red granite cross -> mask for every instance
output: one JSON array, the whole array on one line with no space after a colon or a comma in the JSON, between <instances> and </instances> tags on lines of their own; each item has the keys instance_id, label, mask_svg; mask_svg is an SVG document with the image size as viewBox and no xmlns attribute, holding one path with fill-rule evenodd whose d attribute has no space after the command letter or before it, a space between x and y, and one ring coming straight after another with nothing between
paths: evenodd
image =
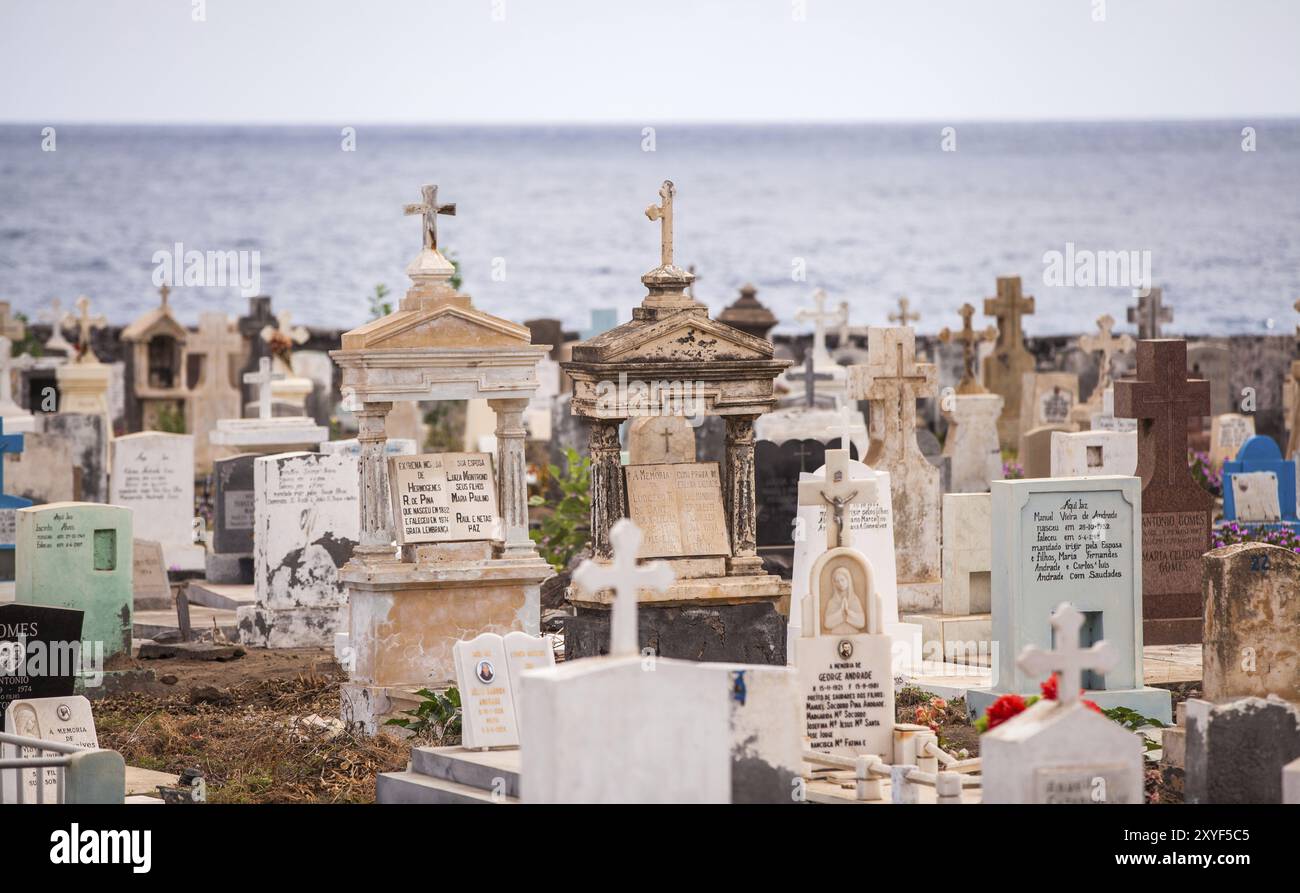
<instances>
[{"instance_id":1,"label":"red granite cross","mask_svg":"<svg viewBox=\"0 0 1300 893\"><path fill-rule=\"evenodd\" d=\"M1137 376L1133 379L1123 379L1114 383L1115 416L1139 419L1138 472L1145 486L1153 481L1164 487L1180 488L1185 484L1196 486L1191 479L1187 461L1188 439L1187 418L1208 415L1211 411L1209 381L1186 378L1186 342L1181 339L1140 340L1137 347Z\"/></svg>"}]
</instances>

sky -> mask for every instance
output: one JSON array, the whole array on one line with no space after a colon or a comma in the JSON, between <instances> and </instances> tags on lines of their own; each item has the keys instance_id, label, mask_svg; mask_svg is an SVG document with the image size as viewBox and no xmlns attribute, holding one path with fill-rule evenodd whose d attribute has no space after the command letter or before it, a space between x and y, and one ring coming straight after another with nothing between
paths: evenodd
<instances>
[{"instance_id":1,"label":"sky","mask_svg":"<svg viewBox=\"0 0 1300 893\"><path fill-rule=\"evenodd\" d=\"M1187 119L1300 116L1300 0L296 0L0 0L0 123L240 123L273 124L876 121Z\"/></svg>"}]
</instances>

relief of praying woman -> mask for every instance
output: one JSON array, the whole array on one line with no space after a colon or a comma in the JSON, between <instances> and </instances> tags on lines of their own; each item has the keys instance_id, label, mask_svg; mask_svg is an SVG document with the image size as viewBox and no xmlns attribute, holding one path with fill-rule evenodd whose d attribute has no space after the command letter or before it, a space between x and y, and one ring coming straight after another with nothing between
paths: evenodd
<instances>
[{"instance_id":1,"label":"relief of praying woman","mask_svg":"<svg viewBox=\"0 0 1300 893\"><path fill-rule=\"evenodd\" d=\"M825 633L833 635L850 635L863 632L866 626L866 620L863 598L855 592L852 576L848 568L838 567L831 574L831 592L825 603L823 622Z\"/></svg>"}]
</instances>

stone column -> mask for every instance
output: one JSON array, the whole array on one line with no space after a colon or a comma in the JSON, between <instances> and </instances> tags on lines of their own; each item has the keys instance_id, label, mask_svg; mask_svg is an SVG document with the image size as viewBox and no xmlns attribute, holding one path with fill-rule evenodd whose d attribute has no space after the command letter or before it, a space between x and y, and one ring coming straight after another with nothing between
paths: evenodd
<instances>
[{"instance_id":1,"label":"stone column","mask_svg":"<svg viewBox=\"0 0 1300 893\"><path fill-rule=\"evenodd\" d=\"M366 562L390 560L395 557L385 454L386 436L385 419L393 404L387 402L365 402L355 414L358 421L360 492L360 542L354 550L354 557Z\"/></svg>"},{"instance_id":2,"label":"stone column","mask_svg":"<svg viewBox=\"0 0 1300 893\"><path fill-rule=\"evenodd\" d=\"M726 458L724 497L733 555L728 562L728 574L733 575L762 574L762 563L757 554L756 537L756 510L753 424L757 416L751 415L725 416L726 432Z\"/></svg>"},{"instance_id":3,"label":"stone column","mask_svg":"<svg viewBox=\"0 0 1300 893\"><path fill-rule=\"evenodd\" d=\"M616 520L625 516L625 485L622 468L619 429L622 419L592 419L589 435L591 514L591 540L594 557L607 559L612 557L612 545L608 532Z\"/></svg>"},{"instance_id":4,"label":"stone column","mask_svg":"<svg viewBox=\"0 0 1300 893\"><path fill-rule=\"evenodd\" d=\"M538 558L537 553L528 533L528 515L525 446L526 429L523 420L523 414L528 404L527 399L505 399L487 401L496 416L495 434L497 449L496 462L498 507L502 521L503 557Z\"/></svg>"}]
</instances>

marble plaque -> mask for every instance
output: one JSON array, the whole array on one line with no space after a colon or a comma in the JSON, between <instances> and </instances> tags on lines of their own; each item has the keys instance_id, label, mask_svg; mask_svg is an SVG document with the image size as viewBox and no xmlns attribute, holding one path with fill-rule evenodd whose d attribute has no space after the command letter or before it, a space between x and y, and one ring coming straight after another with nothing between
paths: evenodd
<instances>
[{"instance_id":1,"label":"marble plaque","mask_svg":"<svg viewBox=\"0 0 1300 893\"><path fill-rule=\"evenodd\" d=\"M500 520L497 510L496 491L491 454L487 453L447 453L389 457L388 463L390 494L395 517L398 542L402 544L500 539Z\"/></svg>"},{"instance_id":2,"label":"marble plaque","mask_svg":"<svg viewBox=\"0 0 1300 893\"><path fill-rule=\"evenodd\" d=\"M459 641L453 646L458 684L462 705L462 744L468 749L518 746L519 738L508 659L503 639L498 633L484 633L469 641Z\"/></svg>"},{"instance_id":3,"label":"marble plaque","mask_svg":"<svg viewBox=\"0 0 1300 893\"><path fill-rule=\"evenodd\" d=\"M1122 764L1100 764L1092 765L1037 767L1033 775L1033 802L1040 804L1097 804L1129 802L1127 798L1129 767Z\"/></svg>"},{"instance_id":4,"label":"marble plaque","mask_svg":"<svg viewBox=\"0 0 1300 893\"><path fill-rule=\"evenodd\" d=\"M829 636L802 637L796 640L796 662L804 699L806 732L812 750L844 755L876 754L886 758L891 755L893 727L895 723L893 681L891 670L892 646L890 637L885 635Z\"/></svg>"},{"instance_id":5,"label":"marble plaque","mask_svg":"<svg viewBox=\"0 0 1300 893\"><path fill-rule=\"evenodd\" d=\"M683 463L626 467L629 515L643 531L644 537L639 557L730 556L730 548L717 463Z\"/></svg>"}]
</instances>

